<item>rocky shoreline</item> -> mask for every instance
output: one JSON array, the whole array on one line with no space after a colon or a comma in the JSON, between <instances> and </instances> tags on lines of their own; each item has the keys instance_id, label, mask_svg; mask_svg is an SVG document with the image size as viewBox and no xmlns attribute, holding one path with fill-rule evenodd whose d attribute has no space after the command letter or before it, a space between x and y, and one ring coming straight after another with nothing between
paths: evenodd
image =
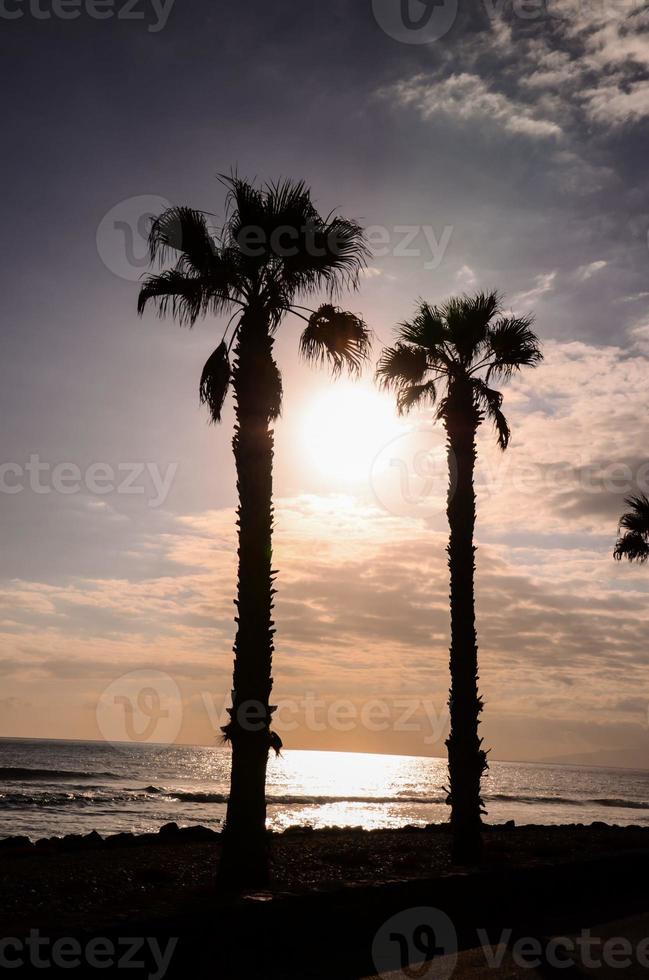
<instances>
[{"instance_id":1,"label":"rocky shoreline","mask_svg":"<svg viewBox=\"0 0 649 980\"><path fill-rule=\"evenodd\" d=\"M480 867L457 870L450 865L450 838L447 825L381 830L293 828L272 836L273 880L267 892L235 898L219 894L216 883L221 833L199 826L182 828L170 823L153 834L76 835L33 842L21 837L0 840L0 936L25 936L35 929L48 936L151 936L179 938L179 963L196 962L198 977L218 958L232 963L215 977L273 977L266 965L240 967L237 957L261 936L278 963L293 958L297 977L317 976L325 957L358 956L358 976L367 975L372 937L383 922L397 910L431 905L448 911L461 934L464 923L516 925L518 921L540 923L553 917L558 921L599 922L646 904L645 884L649 870L649 827L611 827L600 823L584 826L494 826L485 828L485 855ZM303 965L315 943L321 951L311 974ZM339 978L346 975L333 960L322 976Z\"/></svg>"},{"instance_id":2,"label":"rocky shoreline","mask_svg":"<svg viewBox=\"0 0 649 980\"><path fill-rule=\"evenodd\" d=\"M209 894L213 896L220 849L220 832L201 826L180 827L172 822L153 834L120 833L102 838L97 832L31 841L26 836L0 839L0 922L17 915L32 921L41 917L62 923L75 916L68 898L76 896L76 908L83 908L86 918L101 909L101 916L110 915L111 900L118 901L124 909L156 906L164 914L173 912L181 901L190 904ZM347 885L370 884L435 877L455 872L450 862L450 837L447 825L366 831L358 828L332 828L318 831L298 826L270 836L273 859L273 879L268 891L270 895L311 893ZM611 854L649 850L649 827L619 827L596 823L586 826L495 825L485 828L485 854L479 870L490 871L513 867L529 868L587 859L597 860Z\"/></svg>"}]
</instances>

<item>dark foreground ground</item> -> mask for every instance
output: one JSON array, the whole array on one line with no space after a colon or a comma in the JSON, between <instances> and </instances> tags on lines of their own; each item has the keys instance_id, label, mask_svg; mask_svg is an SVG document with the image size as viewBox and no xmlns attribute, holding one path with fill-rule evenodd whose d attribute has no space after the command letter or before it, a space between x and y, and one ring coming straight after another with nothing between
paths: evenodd
<instances>
[{"instance_id":1,"label":"dark foreground ground","mask_svg":"<svg viewBox=\"0 0 649 980\"><path fill-rule=\"evenodd\" d=\"M542 962L529 967L512 960L513 943L532 938L545 947L550 936L575 936L589 926L595 938L616 940L613 924L629 922L630 955L619 950L610 971L604 966L595 975L649 978L649 958L643 967L643 914L649 912L649 829L598 826L495 828L486 830L486 857L481 867L460 872L449 866L449 835L443 827L394 831L297 831L273 836L274 871L271 891L232 900L218 894L214 881L219 855L219 835L200 827L179 831L173 824L158 835L68 838L31 844L23 840L0 841L0 973L9 975L122 976L240 978L322 978L342 980L394 972L394 979L484 975L496 977L588 975L581 963L566 967ZM505 951L498 965L490 965L475 950L486 942ZM407 965L430 955L433 964ZM455 946L464 952L455 968Z\"/></svg>"}]
</instances>

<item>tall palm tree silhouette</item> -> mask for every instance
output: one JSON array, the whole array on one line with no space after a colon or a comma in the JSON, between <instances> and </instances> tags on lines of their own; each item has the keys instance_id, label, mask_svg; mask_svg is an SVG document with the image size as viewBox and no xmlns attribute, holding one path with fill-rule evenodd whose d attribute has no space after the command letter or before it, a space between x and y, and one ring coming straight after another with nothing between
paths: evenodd
<instances>
[{"instance_id":1,"label":"tall palm tree silhouette","mask_svg":"<svg viewBox=\"0 0 649 980\"><path fill-rule=\"evenodd\" d=\"M233 387L235 415L234 450L238 495L238 588L232 705L223 734L232 747L231 783L223 840L219 879L232 886L258 886L266 883L269 868L266 820L265 781L269 749L280 750L282 741L271 729L274 706L270 704L274 626L272 615L275 571L272 566L272 500L273 424L281 412L282 379L273 355L274 335L287 313L296 314L307 322L299 347L306 360L329 363L336 374L345 368L357 373L370 348L370 334L362 319L328 302L311 312L296 301L325 289L331 297L344 286L355 288L367 254L362 228L354 222L332 214L322 217L315 208L306 183L286 180L257 187L235 175L222 179L228 189L225 219L217 231L210 230L204 213L187 207L170 208L153 221L149 234L150 259L165 264L173 253L175 265L144 280L137 305L140 315L151 300L161 316L169 313L183 325L192 326L201 315L232 313L222 341L205 364L200 383L200 399L208 406L213 422L219 422L229 385Z\"/></svg>"},{"instance_id":2,"label":"tall palm tree silhouette","mask_svg":"<svg viewBox=\"0 0 649 980\"><path fill-rule=\"evenodd\" d=\"M453 859L457 863L473 863L482 855L481 816L484 810L481 794L481 777L488 767L479 728L483 702L479 695L474 587L475 551L473 540L476 512L474 481L477 429L486 417L494 423L500 448L506 450L511 432L501 408L503 395L490 386L492 379L504 380L524 366L535 366L542 358L539 343L531 328L533 317L504 317L498 293L481 293L473 297L454 298L437 307L421 301L412 320L399 325L396 345L383 350L376 373L382 386L396 390L398 410L403 413L425 402L437 406L436 417L446 427L449 480L447 507L450 536L447 552L450 575L451 635L450 661L451 685L449 704L451 725L448 746Z\"/></svg>"},{"instance_id":3,"label":"tall palm tree silhouette","mask_svg":"<svg viewBox=\"0 0 649 980\"><path fill-rule=\"evenodd\" d=\"M620 531L625 530L619 537L614 552L614 557L618 560L625 558L632 562L646 563L649 558L649 499L644 495L640 495L628 498L624 501L631 509L620 519Z\"/></svg>"}]
</instances>

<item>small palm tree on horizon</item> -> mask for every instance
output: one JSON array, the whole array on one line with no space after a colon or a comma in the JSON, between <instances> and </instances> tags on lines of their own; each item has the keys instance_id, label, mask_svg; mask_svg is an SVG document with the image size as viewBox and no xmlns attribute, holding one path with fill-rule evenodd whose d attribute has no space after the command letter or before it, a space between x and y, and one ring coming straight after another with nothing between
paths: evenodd
<instances>
[{"instance_id":1,"label":"small palm tree on horizon","mask_svg":"<svg viewBox=\"0 0 649 980\"><path fill-rule=\"evenodd\" d=\"M645 564L649 559L649 500L646 495L640 494L626 499L625 503L631 509L622 516L619 526L620 533L614 551L614 557L620 561L625 558L631 562Z\"/></svg>"},{"instance_id":2,"label":"small palm tree on horizon","mask_svg":"<svg viewBox=\"0 0 649 980\"><path fill-rule=\"evenodd\" d=\"M484 810L480 784L488 765L479 728L483 702L478 692L478 653L475 623L475 558L474 535L476 512L474 477L477 430L486 417L494 423L500 448L505 451L510 441L510 430L502 409L503 394L490 386L492 379L505 381L524 366L535 366L543 359L537 336L531 331L533 317L504 316L500 297L496 292L453 298L437 307L421 301L412 320L399 325L396 344L383 350L377 369L377 379L382 386L396 391L398 411L402 414L425 402L437 407L435 416L446 428L449 477L447 512L450 534L447 551L450 578L451 632L450 663L450 734L446 744L448 748L453 862L467 865L479 861L482 851L481 827Z\"/></svg>"},{"instance_id":3,"label":"small palm tree on horizon","mask_svg":"<svg viewBox=\"0 0 649 980\"><path fill-rule=\"evenodd\" d=\"M259 887L268 882L269 862L265 790L268 751L280 751L281 741L271 728L274 707L271 702L274 623L272 619L275 571L272 566L272 529L273 425L281 411L282 381L273 353L274 335L289 312L308 322L300 341L300 352L307 361L329 363L335 375L345 368L358 373L370 349L370 334L363 320L327 301L314 312L298 304L298 299L326 291L331 299L344 287L355 289L368 252L359 224L332 213L323 218L313 204L305 182L286 180L257 187L235 175L222 178L228 190L225 220L217 231L210 230L204 213L187 207L171 207L153 221L149 234L150 261L164 264L172 254L177 259L172 267L144 279L137 303L140 315L152 301L159 315L171 314L182 325L193 326L199 317L231 313L224 337L203 368L199 399L208 406L212 421L219 422L229 386L234 391L235 429L233 441L238 493L238 587L232 705L223 734L232 749L231 781L219 871L220 881L232 887Z\"/></svg>"}]
</instances>

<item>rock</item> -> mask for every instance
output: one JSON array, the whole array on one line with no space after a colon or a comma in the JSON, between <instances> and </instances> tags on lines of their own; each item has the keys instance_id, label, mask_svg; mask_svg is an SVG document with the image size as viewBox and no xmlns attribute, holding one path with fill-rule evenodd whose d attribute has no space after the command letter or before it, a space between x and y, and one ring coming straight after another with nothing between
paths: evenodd
<instances>
[{"instance_id":1,"label":"rock","mask_svg":"<svg viewBox=\"0 0 649 980\"><path fill-rule=\"evenodd\" d=\"M180 829L177 823L171 822L162 826L159 830L160 836L175 836L180 833Z\"/></svg>"},{"instance_id":2,"label":"rock","mask_svg":"<svg viewBox=\"0 0 649 980\"><path fill-rule=\"evenodd\" d=\"M105 844L108 846L132 846L137 843L137 838L131 832L122 832L110 836L105 839Z\"/></svg>"},{"instance_id":3,"label":"rock","mask_svg":"<svg viewBox=\"0 0 649 980\"><path fill-rule=\"evenodd\" d=\"M184 840L203 841L216 839L220 837L220 832L208 828L201 825L182 828L178 832Z\"/></svg>"},{"instance_id":4,"label":"rock","mask_svg":"<svg viewBox=\"0 0 649 980\"><path fill-rule=\"evenodd\" d=\"M99 833L95 829L87 834L82 838L83 846L87 846L92 847L101 846L104 844L104 840Z\"/></svg>"},{"instance_id":5,"label":"rock","mask_svg":"<svg viewBox=\"0 0 649 980\"><path fill-rule=\"evenodd\" d=\"M160 837L158 833L143 833L145 834L133 835L133 841L135 845L156 844L160 842Z\"/></svg>"},{"instance_id":6,"label":"rock","mask_svg":"<svg viewBox=\"0 0 649 980\"><path fill-rule=\"evenodd\" d=\"M103 846L104 841L100 834L96 831L92 831L85 835L76 834L65 835L59 843L60 847L66 850L76 850L93 849Z\"/></svg>"},{"instance_id":7,"label":"rock","mask_svg":"<svg viewBox=\"0 0 649 980\"><path fill-rule=\"evenodd\" d=\"M31 849L33 845L30 839L25 836L16 835L1 839L0 840L0 848L3 850L24 850Z\"/></svg>"}]
</instances>

